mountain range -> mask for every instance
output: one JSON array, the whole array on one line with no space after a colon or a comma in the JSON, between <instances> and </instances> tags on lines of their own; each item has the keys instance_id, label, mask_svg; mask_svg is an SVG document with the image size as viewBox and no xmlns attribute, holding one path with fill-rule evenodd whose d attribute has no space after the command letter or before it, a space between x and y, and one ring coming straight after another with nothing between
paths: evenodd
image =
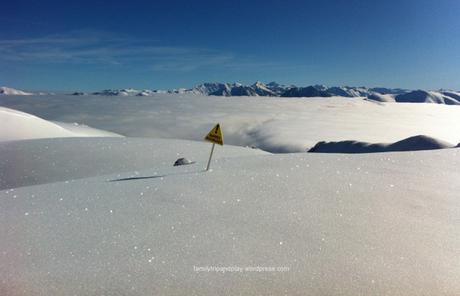
<instances>
[{"instance_id":1,"label":"mountain range","mask_svg":"<svg viewBox=\"0 0 460 296\"><path fill-rule=\"evenodd\" d=\"M209 96L258 96L281 97L330 97L334 96L347 97L363 97L371 101L384 102L394 102L433 103L453 105L460 105L460 92L440 90L435 91L417 90L412 90L397 88L373 87L375 88L343 86L334 86L330 87L323 85L314 85L303 87L292 85L285 85L274 82L267 83L267 84L258 81L251 85L244 85L240 83L204 83L192 88L188 89L183 88L170 90L144 90L126 89L112 90L110 89L99 92L92 93L93 95L120 96L150 96L159 93L191 94Z\"/></svg>"},{"instance_id":2,"label":"mountain range","mask_svg":"<svg viewBox=\"0 0 460 296\"><path fill-rule=\"evenodd\" d=\"M257 96L280 97L330 97L335 96L351 98L354 97L363 97L368 100L380 102L400 102L423 103L434 103L452 105L460 105L460 91L442 90L431 91L423 90L412 90L397 88L389 88L379 87L369 88L365 87L337 86L313 85L302 87L291 85L285 85L272 82L266 84L259 81L250 85L244 85L240 83L204 83L189 89L184 88L168 90L148 90L150 89L139 90L131 88L119 89L108 89L91 93L75 92L71 95L90 95L113 96L150 96L161 93L180 94L190 94L208 96L224 96L228 97L237 96ZM31 95L32 93L25 92L5 87L0 87L0 94L9 95Z\"/></svg>"}]
</instances>

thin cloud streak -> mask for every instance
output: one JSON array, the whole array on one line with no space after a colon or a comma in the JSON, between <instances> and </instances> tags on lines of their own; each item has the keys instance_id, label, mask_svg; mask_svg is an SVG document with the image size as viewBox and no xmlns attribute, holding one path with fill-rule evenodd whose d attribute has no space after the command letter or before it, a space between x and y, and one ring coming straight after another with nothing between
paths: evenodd
<instances>
[{"instance_id":1,"label":"thin cloud streak","mask_svg":"<svg viewBox=\"0 0 460 296\"><path fill-rule=\"evenodd\" d=\"M145 67L153 71L167 71L188 72L205 67L217 67L231 69L264 68L281 66L274 63L266 62L255 62L243 57L238 57L231 53L202 48L157 45L155 41L138 39L117 36L95 32L73 32L68 34L53 35L34 38L0 40L0 61L21 64L32 64L43 63L74 64L115 65Z\"/></svg>"}]
</instances>

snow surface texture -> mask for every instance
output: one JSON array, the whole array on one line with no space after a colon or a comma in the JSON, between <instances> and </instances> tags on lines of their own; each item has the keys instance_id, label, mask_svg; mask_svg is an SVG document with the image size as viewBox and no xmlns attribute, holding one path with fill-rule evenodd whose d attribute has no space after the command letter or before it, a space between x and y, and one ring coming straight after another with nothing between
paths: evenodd
<instances>
[{"instance_id":1,"label":"snow surface texture","mask_svg":"<svg viewBox=\"0 0 460 296\"><path fill-rule=\"evenodd\" d=\"M374 143L391 143L416 135L425 135L452 143L460 143L460 107L437 104L419 104L403 103L397 104L367 101L359 98L343 98L339 97L321 98L235 97L231 98L173 94L156 94L150 97L136 96L66 96L62 95L48 96L0 96L0 105L37 115L48 120L64 122L77 122L130 137L176 138L201 141L206 133L219 121L222 125L226 144L257 147L270 152L305 152L320 141L336 141L353 140Z\"/></svg>"},{"instance_id":2,"label":"snow surface texture","mask_svg":"<svg viewBox=\"0 0 460 296\"><path fill-rule=\"evenodd\" d=\"M60 139L27 140L23 141L0 142L0 189L13 188L75 179L101 175L127 172L132 177L137 177L140 170L155 167L166 168L172 166L178 158L185 157L193 161L204 163L208 160L211 144L191 141L156 139L122 138L64 138ZM255 149L243 148L226 145L214 149L213 159L217 162L220 158L229 157L259 155L268 153ZM203 165L192 164L196 170L203 169Z\"/></svg>"},{"instance_id":3,"label":"snow surface texture","mask_svg":"<svg viewBox=\"0 0 460 296\"><path fill-rule=\"evenodd\" d=\"M374 144L363 142L351 141L329 142L325 142L323 141L318 143L307 152L335 153L373 153L378 152L401 151L406 151L429 150L438 149L453 148L454 145L430 137L419 135L405 139L404 139L395 143L387 144L382 143Z\"/></svg>"},{"instance_id":4,"label":"snow surface texture","mask_svg":"<svg viewBox=\"0 0 460 296\"><path fill-rule=\"evenodd\" d=\"M207 162L200 160L200 165L173 167L169 161L138 173L141 178L131 179L132 173L110 175L0 191L0 292L1 296L82 295L404 295L460 295L460 245L459 150L446 149L420 152L353 155L317 154L300 154L221 158L212 163L212 172L205 173L200 168ZM285 267L284 271L234 272L197 271L197 267ZM174 155L180 145L159 145L157 152ZM186 150L193 155L209 148L206 142ZM60 161L65 155L47 154L47 161ZM132 145L130 155L137 154L139 148ZM94 166L99 166L98 157L94 157Z\"/></svg>"},{"instance_id":5,"label":"snow surface texture","mask_svg":"<svg viewBox=\"0 0 460 296\"><path fill-rule=\"evenodd\" d=\"M0 107L0 141L8 141L26 139L65 137L119 137L121 136L114 133L99 130L76 124L70 124L55 122L50 122L33 115L4 107Z\"/></svg>"}]
</instances>

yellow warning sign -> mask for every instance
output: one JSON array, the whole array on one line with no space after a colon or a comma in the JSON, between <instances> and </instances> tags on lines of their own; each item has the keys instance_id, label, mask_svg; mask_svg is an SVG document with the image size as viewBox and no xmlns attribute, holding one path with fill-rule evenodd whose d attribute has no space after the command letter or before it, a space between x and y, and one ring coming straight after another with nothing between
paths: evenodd
<instances>
[{"instance_id":1,"label":"yellow warning sign","mask_svg":"<svg viewBox=\"0 0 460 296\"><path fill-rule=\"evenodd\" d=\"M207 135L204 139L208 141L217 144L222 145L224 144L223 135L222 130L221 132L220 124L217 124Z\"/></svg>"}]
</instances>

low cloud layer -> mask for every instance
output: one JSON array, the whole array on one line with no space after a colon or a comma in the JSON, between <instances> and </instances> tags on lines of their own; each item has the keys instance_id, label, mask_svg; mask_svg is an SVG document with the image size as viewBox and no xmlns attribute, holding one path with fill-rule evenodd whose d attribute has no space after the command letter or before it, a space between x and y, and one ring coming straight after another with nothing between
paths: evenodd
<instances>
[{"instance_id":1,"label":"low cloud layer","mask_svg":"<svg viewBox=\"0 0 460 296\"><path fill-rule=\"evenodd\" d=\"M173 138L202 141L207 132L218 122L222 124L226 144L257 147L266 151L278 153L289 152L305 152L320 141L337 141L352 140L376 143L391 143L416 135L422 134L452 143L460 143L460 108L453 106L430 104L376 104L361 99L341 98L314 98L306 99L251 97L205 97L190 95L181 95L157 94L151 97L62 96L5 96L1 98L1 105L33 114L48 120L81 124L131 137Z\"/></svg>"}]
</instances>

